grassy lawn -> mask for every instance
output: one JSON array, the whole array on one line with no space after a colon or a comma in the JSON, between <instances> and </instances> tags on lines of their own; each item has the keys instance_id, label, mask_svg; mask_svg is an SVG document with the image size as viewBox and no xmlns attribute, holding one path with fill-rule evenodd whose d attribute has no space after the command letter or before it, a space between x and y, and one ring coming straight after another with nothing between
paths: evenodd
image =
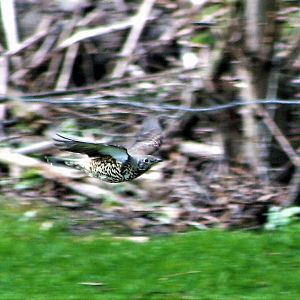
<instances>
[{"instance_id":1,"label":"grassy lawn","mask_svg":"<svg viewBox=\"0 0 300 300\"><path fill-rule=\"evenodd\" d=\"M149 242L143 244L119 240L96 233L86 236L69 235L62 226L55 226L48 230L41 230L42 221L36 218L25 221L18 214L1 210L0 215L0 299L101 299L105 300L122 299L171 299L228 299L232 300L243 299L300 299L300 226L296 225L280 231L262 233L210 231L194 232L173 236L154 238ZM95 283L103 283L103 286L83 285L82 282Z\"/></svg>"}]
</instances>

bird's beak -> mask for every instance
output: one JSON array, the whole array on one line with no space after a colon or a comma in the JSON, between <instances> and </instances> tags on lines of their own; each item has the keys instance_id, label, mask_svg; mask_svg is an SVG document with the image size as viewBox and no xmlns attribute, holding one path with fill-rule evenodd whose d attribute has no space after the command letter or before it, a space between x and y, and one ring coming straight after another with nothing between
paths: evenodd
<instances>
[{"instance_id":1,"label":"bird's beak","mask_svg":"<svg viewBox=\"0 0 300 300\"><path fill-rule=\"evenodd\" d=\"M157 159L157 163L164 161L162 160L164 159L158 158Z\"/></svg>"}]
</instances>

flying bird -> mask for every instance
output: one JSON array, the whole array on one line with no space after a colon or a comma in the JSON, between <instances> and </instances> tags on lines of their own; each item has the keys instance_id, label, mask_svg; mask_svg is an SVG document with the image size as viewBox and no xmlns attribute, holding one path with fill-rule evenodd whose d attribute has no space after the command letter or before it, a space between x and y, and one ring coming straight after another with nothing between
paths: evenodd
<instances>
[{"instance_id":1,"label":"flying bird","mask_svg":"<svg viewBox=\"0 0 300 300\"><path fill-rule=\"evenodd\" d=\"M143 124L135 144L127 149L123 146L107 144L96 142L88 142L78 138L64 134L57 133L53 139L57 147L62 150L86 155L81 158L59 158L60 161L69 166L83 171L90 176L97 178L110 183L116 183L133 180L144 173L157 163L161 161L161 159L151 155L158 150L162 142L162 131L158 119L154 118L146 118Z\"/></svg>"}]
</instances>

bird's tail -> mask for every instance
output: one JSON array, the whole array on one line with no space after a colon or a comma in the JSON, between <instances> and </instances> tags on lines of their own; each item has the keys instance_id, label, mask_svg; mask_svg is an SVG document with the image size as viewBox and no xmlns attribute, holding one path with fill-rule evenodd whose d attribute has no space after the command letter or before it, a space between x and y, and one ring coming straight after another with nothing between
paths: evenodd
<instances>
[{"instance_id":1,"label":"bird's tail","mask_svg":"<svg viewBox=\"0 0 300 300\"><path fill-rule=\"evenodd\" d=\"M79 159L73 158L54 157L53 157L46 157L47 162L53 165L67 165L67 166L75 168L81 170L82 168L82 167L79 162Z\"/></svg>"}]
</instances>

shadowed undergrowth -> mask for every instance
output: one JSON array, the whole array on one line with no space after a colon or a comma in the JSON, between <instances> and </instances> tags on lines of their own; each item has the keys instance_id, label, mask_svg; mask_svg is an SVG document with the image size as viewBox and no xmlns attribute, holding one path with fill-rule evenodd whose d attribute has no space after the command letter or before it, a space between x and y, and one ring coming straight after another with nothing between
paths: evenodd
<instances>
[{"instance_id":1,"label":"shadowed undergrowth","mask_svg":"<svg viewBox=\"0 0 300 300\"><path fill-rule=\"evenodd\" d=\"M96 232L83 236L70 235L62 224L46 227L54 220L49 217L26 219L23 213L13 211L2 206L0 214L0 299L64 299L206 299L275 299L299 299L300 289L299 283L300 269L300 225L294 225L281 231L257 233L245 232L228 232L211 230L164 237L155 237L145 243L135 243L118 239Z\"/></svg>"}]
</instances>

